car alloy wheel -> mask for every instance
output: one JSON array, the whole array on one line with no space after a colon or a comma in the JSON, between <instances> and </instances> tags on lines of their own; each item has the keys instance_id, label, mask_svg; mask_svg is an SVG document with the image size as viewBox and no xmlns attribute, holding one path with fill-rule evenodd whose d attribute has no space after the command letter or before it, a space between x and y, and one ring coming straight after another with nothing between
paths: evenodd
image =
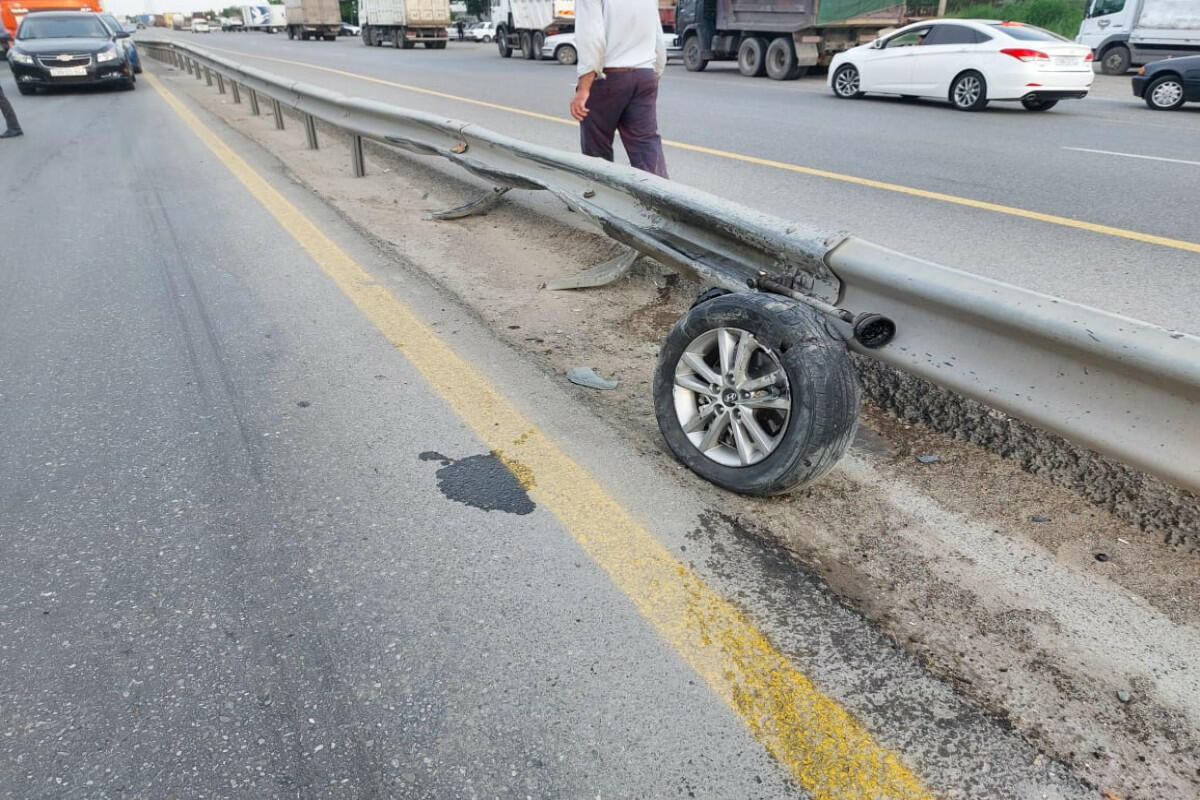
<instances>
[{"instance_id":1,"label":"car alloy wheel","mask_svg":"<svg viewBox=\"0 0 1200 800\"><path fill-rule=\"evenodd\" d=\"M575 48L569 44L560 46L555 52L555 58L561 64L569 66L577 64L577 53Z\"/></svg>"},{"instance_id":2,"label":"car alloy wheel","mask_svg":"<svg viewBox=\"0 0 1200 800\"><path fill-rule=\"evenodd\" d=\"M978 111L987 105L986 90L986 84L982 76L976 72L966 72L958 77L951 86L950 99L954 106L960 110L967 111Z\"/></svg>"},{"instance_id":3,"label":"car alloy wheel","mask_svg":"<svg viewBox=\"0 0 1200 800\"><path fill-rule=\"evenodd\" d=\"M1172 77L1163 77L1151 84L1147 93L1147 102L1150 107L1157 110L1172 110L1181 106L1184 99L1184 92L1182 84L1179 80Z\"/></svg>"},{"instance_id":4,"label":"car alloy wheel","mask_svg":"<svg viewBox=\"0 0 1200 800\"><path fill-rule=\"evenodd\" d=\"M833 84L835 93L838 97L850 99L861 96L861 79L858 71L853 65L843 65L835 74Z\"/></svg>"}]
</instances>

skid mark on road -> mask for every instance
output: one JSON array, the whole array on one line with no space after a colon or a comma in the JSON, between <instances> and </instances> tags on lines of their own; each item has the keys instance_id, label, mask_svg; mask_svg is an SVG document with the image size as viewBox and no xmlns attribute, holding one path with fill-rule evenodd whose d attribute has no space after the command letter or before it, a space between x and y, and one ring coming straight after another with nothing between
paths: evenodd
<instances>
[{"instance_id":1,"label":"skid mark on road","mask_svg":"<svg viewBox=\"0 0 1200 800\"><path fill-rule=\"evenodd\" d=\"M672 140L663 139L664 146L716 157L920 198L1114 237L1200 254L1200 243L1177 239L996 203L836 172ZM205 49L261 60L291 65L396 88L411 92L538 119L564 125L578 125L574 120L391 81L362 74L290 59L256 55L230 49L209 47Z\"/></svg>"},{"instance_id":2,"label":"skid mark on road","mask_svg":"<svg viewBox=\"0 0 1200 800\"><path fill-rule=\"evenodd\" d=\"M536 427L474 367L463 359L408 308L329 238L149 74L148 81L172 109L304 249L338 287L425 378L431 387L493 453L504 452L503 463L520 463L520 473L514 473L534 501L551 511L579 545L609 576L665 641L669 642L788 771L797 784L818 800L933 800L912 771L839 704L821 692L734 606L677 559L582 467Z\"/></svg>"}]
</instances>

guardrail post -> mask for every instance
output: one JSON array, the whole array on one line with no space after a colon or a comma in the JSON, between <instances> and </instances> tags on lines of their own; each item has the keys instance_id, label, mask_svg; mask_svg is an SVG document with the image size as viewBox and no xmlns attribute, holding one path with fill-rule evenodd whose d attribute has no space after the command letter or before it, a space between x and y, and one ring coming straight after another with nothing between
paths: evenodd
<instances>
[{"instance_id":1,"label":"guardrail post","mask_svg":"<svg viewBox=\"0 0 1200 800\"><path fill-rule=\"evenodd\" d=\"M308 148L316 151L319 147L315 118L310 114L304 114L304 119L305 129Z\"/></svg>"},{"instance_id":2,"label":"guardrail post","mask_svg":"<svg viewBox=\"0 0 1200 800\"><path fill-rule=\"evenodd\" d=\"M241 97L239 84L235 81L231 81L231 88L233 103L236 104L241 104Z\"/></svg>"},{"instance_id":3,"label":"guardrail post","mask_svg":"<svg viewBox=\"0 0 1200 800\"><path fill-rule=\"evenodd\" d=\"M284 130L284 117L280 101L276 99L272 99L272 108L275 120L275 128L278 130Z\"/></svg>"},{"instance_id":4,"label":"guardrail post","mask_svg":"<svg viewBox=\"0 0 1200 800\"><path fill-rule=\"evenodd\" d=\"M224 95L226 92L224 80L222 73L216 73L216 80L219 94Z\"/></svg>"},{"instance_id":5,"label":"guardrail post","mask_svg":"<svg viewBox=\"0 0 1200 800\"><path fill-rule=\"evenodd\" d=\"M351 153L353 173L355 177L365 177L365 162L363 150L363 140L361 136L354 134L351 138Z\"/></svg>"},{"instance_id":6,"label":"guardrail post","mask_svg":"<svg viewBox=\"0 0 1200 800\"><path fill-rule=\"evenodd\" d=\"M260 115L260 111L257 93L254 89L248 89L251 111L252 114L256 116Z\"/></svg>"},{"instance_id":7,"label":"guardrail post","mask_svg":"<svg viewBox=\"0 0 1200 800\"><path fill-rule=\"evenodd\" d=\"M211 87L213 84L213 77L210 68L206 66L204 69L205 78L207 86Z\"/></svg>"},{"instance_id":8,"label":"guardrail post","mask_svg":"<svg viewBox=\"0 0 1200 800\"><path fill-rule=\"evenodd\" d=\"M194 76L197 81L201 80L202 76L201 71L201 64L197 59L194 63Z\"/></svg>"}]
</instances>

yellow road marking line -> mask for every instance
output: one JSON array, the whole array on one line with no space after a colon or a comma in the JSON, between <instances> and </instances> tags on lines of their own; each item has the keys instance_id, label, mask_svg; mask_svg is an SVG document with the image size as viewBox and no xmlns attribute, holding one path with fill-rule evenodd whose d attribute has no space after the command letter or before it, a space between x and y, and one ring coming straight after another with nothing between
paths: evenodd
<instances>
[{"instance_id":1,"label":"yellow road marking line","mask_svg":"<svg viewBox=\"0 0 1200 800\"><path fill-rule=\"evenodd\" d=\"M672 140L663 140L666 146L707 155L910 196L967 207L1154 245L1196 253L1200 253L1200 243L1177 239L995 203L810 167ZM566 125L578 125L573 120L447 93L300 61L257 55L221 48L207 48L246 57L303 67L397 88L412 92L479 106Z\"/></svg>"},{"instance_id":2,"label":"yellow road marking line","mask_svg":"<svg viewBox=\"0 0 1200 800\"><path fill-rule=\"evenodd\" d=\"M145 77L169 105L388 340L397 347L478 438L501 457L537 501L550 512L634 603L640 612L734 711L803 788L819 800L933 800L914 774L835 701L823 694L757 631L748 618L676 559L586 471L518 411L486 378L448 346L407 307L323 233L152 76Z\"/></svg>"}]
</instances>

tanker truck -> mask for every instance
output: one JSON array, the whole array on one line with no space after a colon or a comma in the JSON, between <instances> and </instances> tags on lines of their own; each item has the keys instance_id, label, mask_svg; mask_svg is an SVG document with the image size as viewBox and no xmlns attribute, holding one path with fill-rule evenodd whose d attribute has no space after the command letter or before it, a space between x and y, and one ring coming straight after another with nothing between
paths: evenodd
<instances>
[{"instance_id":1,"label":"tanker truck","mask_svg":"<svg viewBox=\"0 0 1200 800\"><path fill-rule=\"evenodd\" d=\"M684 65L690 71L702 71L710 61L737 60L740 73L749 77L767 76L776 80L791 80L801 77L809 67L828 64L835 54L877 38L881 31L906 23L906 5L889 0L767 0L761 3L742 0L679 0L676 10L675 29L681 46Z\"/></svg>"}]
</instances>

